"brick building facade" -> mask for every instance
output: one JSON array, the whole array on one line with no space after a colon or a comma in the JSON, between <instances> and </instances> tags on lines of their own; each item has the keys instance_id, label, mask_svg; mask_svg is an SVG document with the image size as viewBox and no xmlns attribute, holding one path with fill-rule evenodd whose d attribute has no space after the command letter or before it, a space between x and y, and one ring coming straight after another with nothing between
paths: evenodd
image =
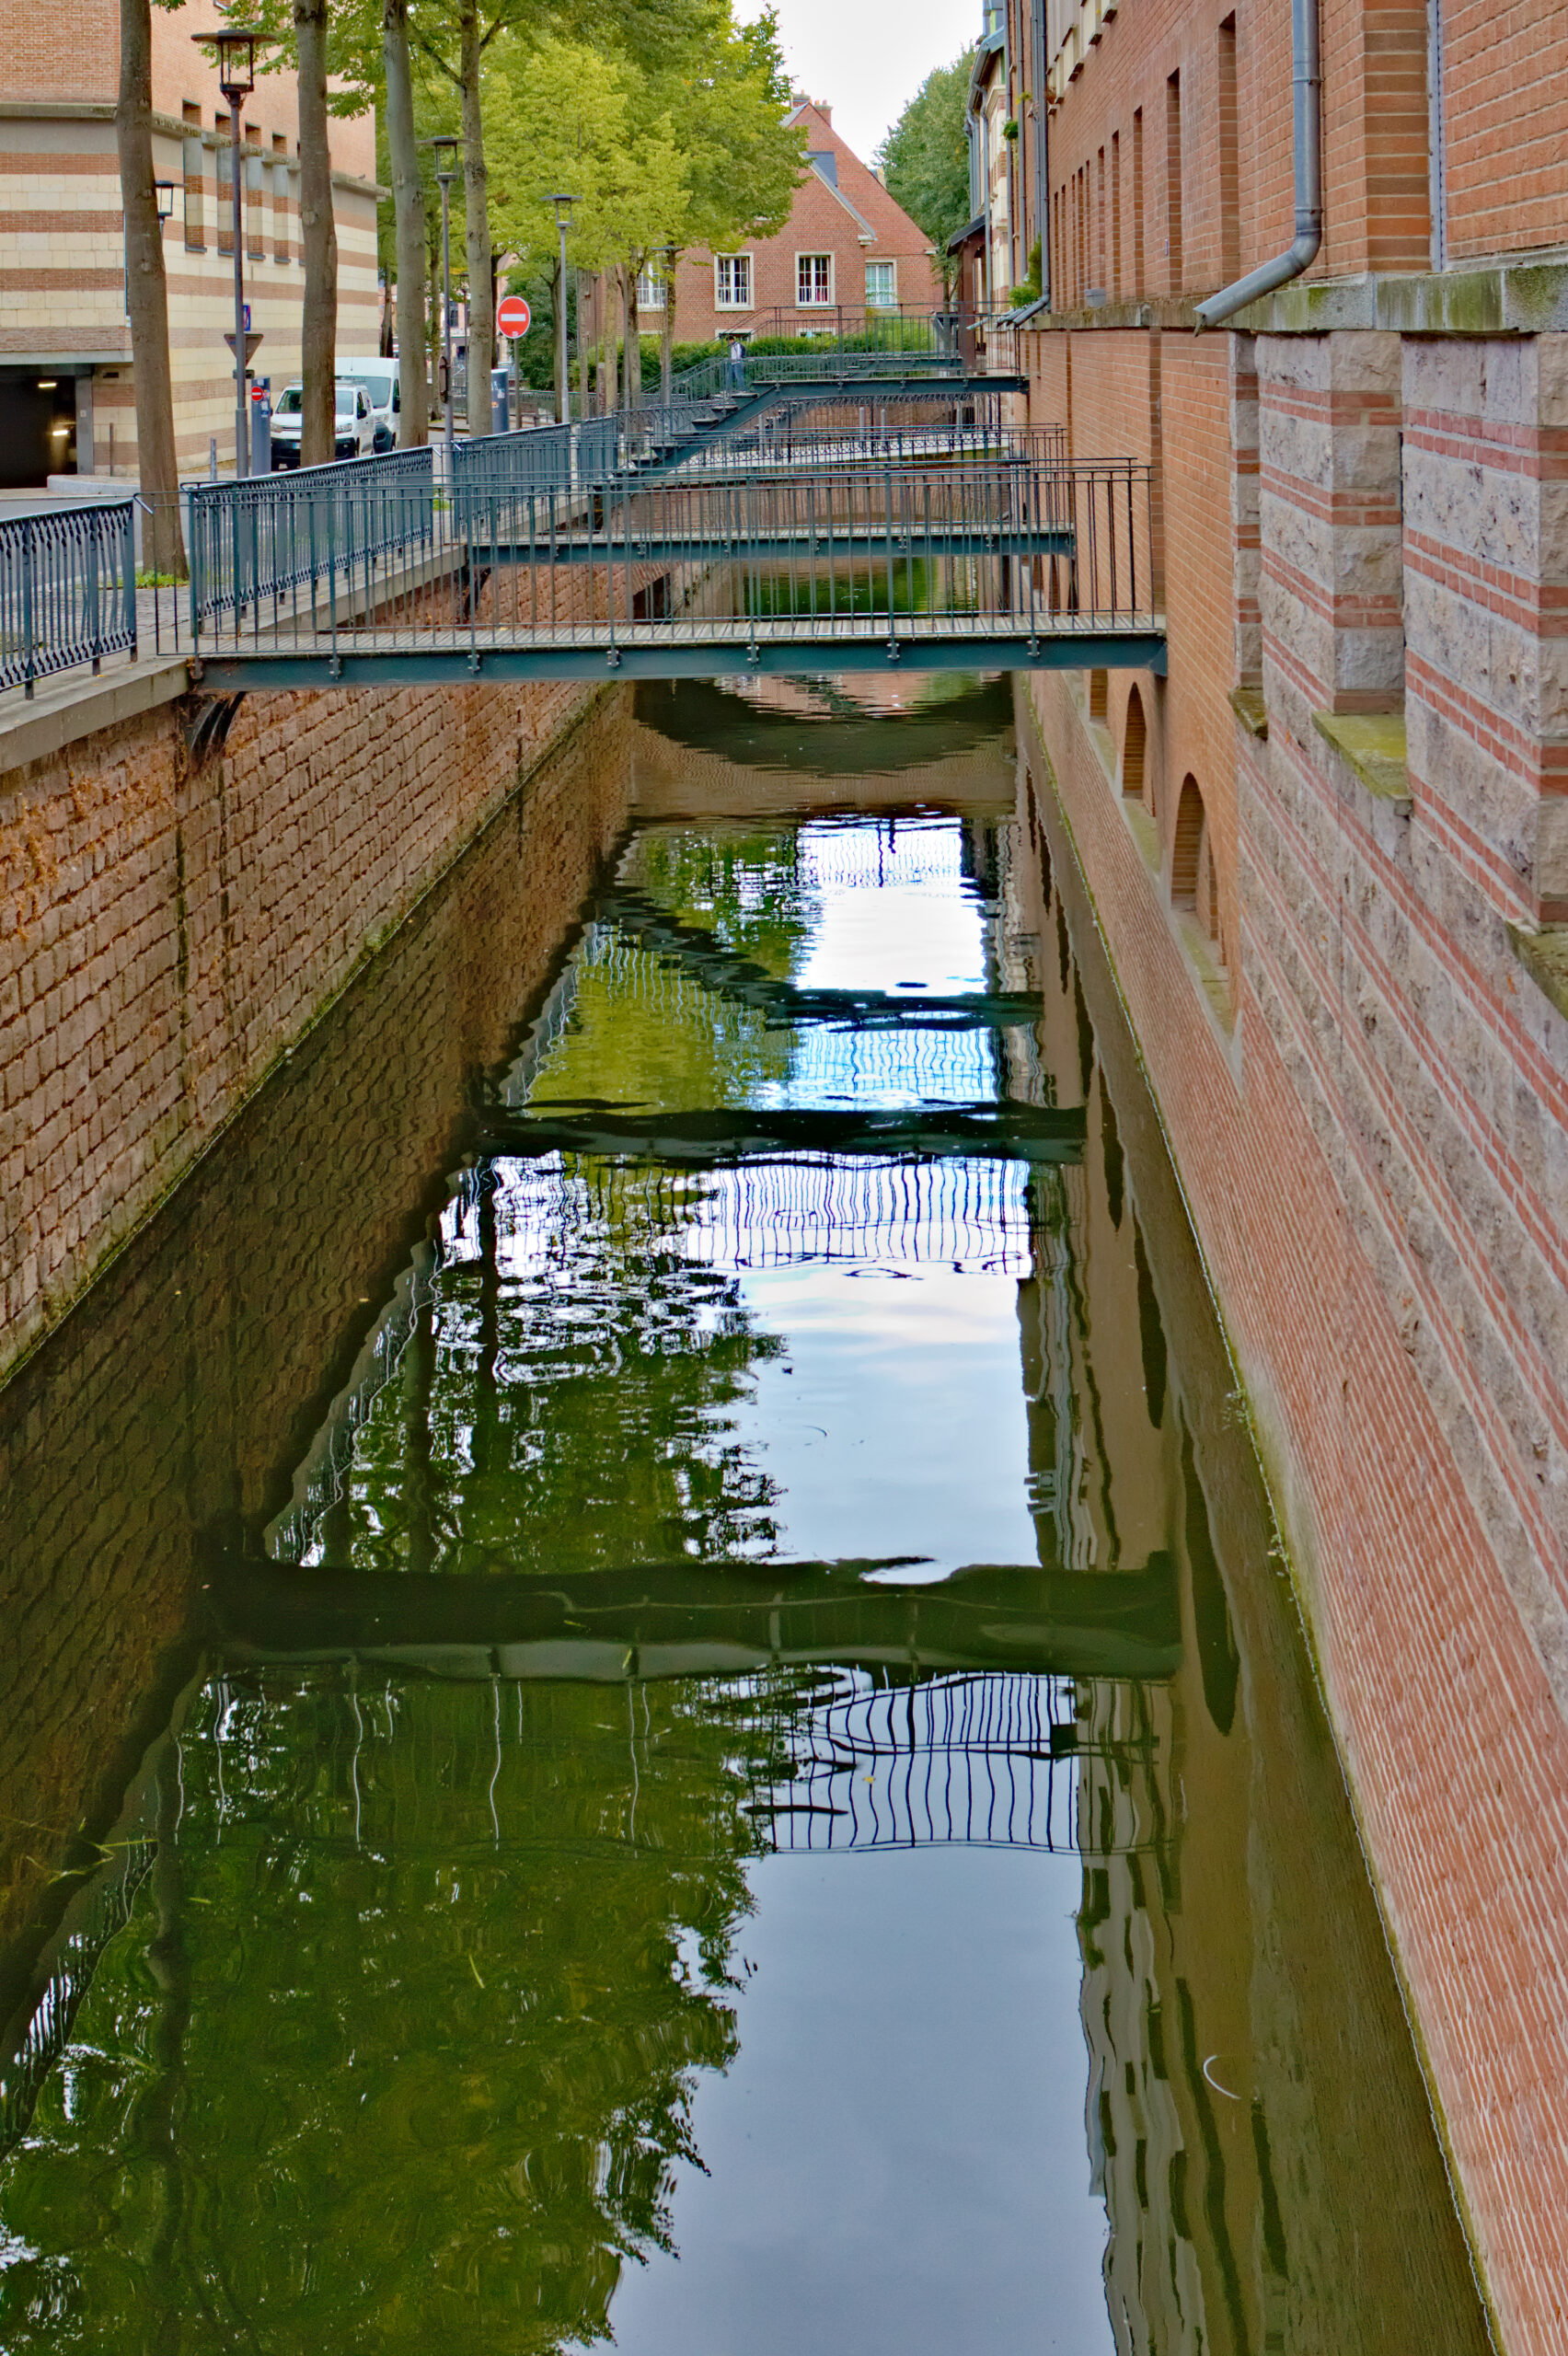
<instances>
[{"instance_id":1,"label":"brick building facade","mask_svg":"<svg viewBox=\"0 0 1568 2356\"><path fill-rule=\"evenodd\" d=\"M833 128L829 106L801 98L789 120L804 133L808 167L785 227L772 237L751 239L730 256L697 251L683 257L675 272L674 333L682 341L780 332L794 335L837 329L840 315L867 309L933 309L940 301L940 280L930 240ZM644 310L644 331L662 329L662 307ZM656 306L661 290L647 286Z\"/></svg>"},{"instance_id":2,"label":"brick building facade","mask_svg":"<svg viewBox=\"0 0 1568 2356\"><path fill-rule=\"evenodd\" d=\"M48 473L135 474L135 419L114 114L120 70L115 0L83 0L63 40L60 22L20 0L0 0L0 487L42 484ZM233 464L233 368L224 337L233 325L230 121L213 64L190 36L220 19L209 0L172 14L153 10L154 173L173 187L173 214L164 230L178 457L182 469L204 468L211 435L225 467ZM260 74L244 110L246 275L253 328L263 335L253 366L277 391L298 376L304 273L299 210L298 121L292 74ZM339 252L339 351L374 352L379 331L374 120L368 115L330 123Z\"/></svg>"},{"instance_id":3,"label":"brick building facade","mask_svg":"<svg viewBox=\"0 0 1568 2356\"><path fill-rule=\"evenodd\" d=\"M1307 271L1203 333L1194 306L1291 244L1294 212L1291 11L1215 0L997 0L984 26L1011 139L1006 239L1015 278L1040 236L1051 306L1015 334L1032 421L1065 421L1075 457L1128 454L1148 462L1169 674L1047 675L1033 686L1025 756L1039 791L1059 798L1172 1139L1264 1456L1476 2250L1508 2350L1568 2346L1568 2149L1559 2097L1568 2058L1568 507L1567 22L1461 2L1438 11L1320 0L1321 243Z\"/></svg>"}]
</instances>

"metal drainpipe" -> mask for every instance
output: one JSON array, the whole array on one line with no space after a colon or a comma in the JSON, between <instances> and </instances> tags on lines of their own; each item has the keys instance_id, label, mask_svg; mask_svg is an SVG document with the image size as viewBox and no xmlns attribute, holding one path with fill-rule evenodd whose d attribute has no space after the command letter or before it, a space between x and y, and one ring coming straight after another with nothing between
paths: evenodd
<instances>
[{"instance_id":1,"label":"metal drainpipe","mask_svg":"<svg viewBox=\"0 0 1568 2356\"><path fill-rule=\"evenodd\" d=\"M1195 306L1198 328L1217 326L1253 301L1299 275L1315 259L1321 242L1323 218L1320 127L1320 59L1319 0L1292 0L1296 237L1284 252Z\"/></svg>"},{"instance_id":2,"label":"metal drainpipe","mask_svg":"<svg viewBox=\"0 0 1568 2356\"><path fill-rule=\"evenodd\" d=\"M1048 147L1048 107L1046 87L1048 69L1045 52L1046 31L1046 0L1032 0L1033 79L1037 86L1032 94L1036 115L1036 228L1041 248L1041 295L1047 310L1051 306L1050 205Z\"/></svg>"}]
</instances>

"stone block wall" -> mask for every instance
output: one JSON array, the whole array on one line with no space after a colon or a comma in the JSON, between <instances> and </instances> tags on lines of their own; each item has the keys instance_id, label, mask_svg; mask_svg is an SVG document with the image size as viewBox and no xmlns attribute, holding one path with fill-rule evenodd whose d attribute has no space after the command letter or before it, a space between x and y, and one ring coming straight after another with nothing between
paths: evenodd
<instances>
[{"instance_id":1,"label":"stone block wall","mask_svg":"<svg viewBox=\"0 0 1568 2356\"><path fill-rule=\"evenodd\" d=\"M166 707L0 779L0 1371L57 1320L110 1253L165 1195L271 1067L493 814L591 698L580 684L553 687L252 695L240 709L222 759L193 770L186 755L179 707Z\"/></svg>"},{"instance_id":2,"label":"stone block wall","mask_svg":"<svg viewBox=\"0 0 1568 2356\"><path fill-rule=\"evenodd\" d=\"M1419 339L1358 332L1231 339L1229 548L1221 552L1194 523L1225 403L1161 367L1170 675L1147 740L1164 853L1158 860L1117 788L1127 690L1113 682L1103 727L1068 679L1037 687L1043 747L1159 1100L1274 1482L1343 1753L1506 2348L1541 2351L1562 2344L1557 2287L1568 2277L1568 2148L1557 2093L1568 2059L1568 1013L1538 977L1539 928L1560 922L1568 707L1559 678L1568 560L1564 339ZM1178 770L1206 745L1237 912L1228 1023L1170 890L1170 806ZM1247 725L1225 713L1231 686L1246 687L1247 598L1258 583L1262 687ZM1248 543L1246 478L1256 447L1256 556ZM1230 606L1226 632L1204 621L1217 597Z\"/></svg>"}]
</instances>

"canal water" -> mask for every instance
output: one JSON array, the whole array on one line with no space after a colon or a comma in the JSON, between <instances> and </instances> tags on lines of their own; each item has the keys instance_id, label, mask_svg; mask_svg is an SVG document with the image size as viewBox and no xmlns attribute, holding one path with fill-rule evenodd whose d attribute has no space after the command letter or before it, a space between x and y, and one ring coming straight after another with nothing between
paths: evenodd
<instances>
[{"instance_id":1,"label":"canal water","mask_svg":"<svg viewBox=\"0 0 1568 2356\"><path fill-rule=\"evenodd\" d=\"M594 757L624 767L631 822L549 972L509 821L493 831L0 1404L11 1676L5 1863L8 2040L0 2109L0 2345L7 2350L557 2350L612 2341L629 2356L969 2356L1481 2350L1488 2341L1378 1915L1180 1197L1033 752L1002 688L964 682L900 708L822 682L656 691L601 726Z\"/></svg>"}]
</instances>

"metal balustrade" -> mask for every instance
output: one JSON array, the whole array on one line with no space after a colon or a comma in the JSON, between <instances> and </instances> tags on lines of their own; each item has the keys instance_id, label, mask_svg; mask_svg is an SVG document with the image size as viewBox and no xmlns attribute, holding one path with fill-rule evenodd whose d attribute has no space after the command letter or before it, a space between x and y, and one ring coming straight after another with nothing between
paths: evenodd
<instances>
[{"instance_id":1,"label":"metal balustrade","mask_svg":"<svg viewBox=\"0 0 1568 2356\"><path fill-rule=\"evenodd\" d=\"M96 676L106 653L137 653L134 498L123 500L65 508L0 522L0 687L20 686L30 699L37 680L89 662Z\"/></svg>"},{"instance_id":2,"label":"metal balustrade","mask_svg":"<svg viewBox=\"0 0 1568 2356\"><path fill-rule=\"evenodd\" d=\"M434 496L433 449L428 446L228 482L190 485L187 492L190 617L193 640L197 645L227 618L237 629L291 603L296 614L301 592L307 592L310 609L390 562L403 566L434 546L437 505Z\"/></svg>"},{"instance_id":3,"label":"metal balustrade","mask_svg":"<svg viewBox=\"0 0 1568 2356\"><path fill-rule=\"evenodd\" d=\"M548 676L703 676L739 665L795 669L807 651L836 664L1064 661L1163 664L1163 629L1152 602L1148 468L1130 460L1042 464L1025 448L970 456L782 470L754 465L714 475L529 488L521 434L476 445L449 487L424 471L361 461L319 491L307 471L253 484L206 486L193 495L191 608L196 656L226 687L345 678Z\"/></svg>"}]
</instances>

